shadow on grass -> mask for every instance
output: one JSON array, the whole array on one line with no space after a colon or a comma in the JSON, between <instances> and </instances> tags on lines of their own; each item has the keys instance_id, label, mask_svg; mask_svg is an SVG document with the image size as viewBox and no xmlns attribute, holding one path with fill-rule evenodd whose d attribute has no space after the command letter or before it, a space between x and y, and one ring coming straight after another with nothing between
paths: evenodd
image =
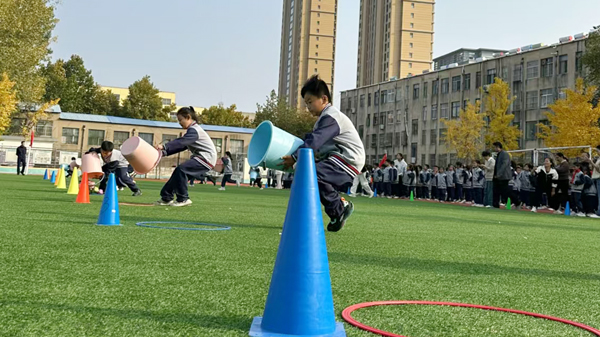
<instances>
[{"instance_id":1,"label":"shadow on grass","mask_svg":"<svg viewBox=\"0 0 600 337\"><path fill-rule=\"evenodd\" d=\"M174 323L187 324L210 329L248 331L251 325L252 318L238 315L231 315L217 316L206 314L176 313L170 312L156 312L144 310L103 308L63 304L41 303L28 301L4 300L0 300L0 305L13 305L31 307L47 310L73 312L79 314L90 314L96 317L107 316L112 316L121 318L134 320L141 319L166 323Z\"/></svg>"},{"instance_id":2,"label":"shadow on grass","mask_svg":"<svg viewBox=\"0 0 600 337\"><path fill-rule=\"evenodd\" d=\"M340 263L346 263L364 265L375 265L383 267L431 272L445 274L495 275L518 274L527 276L544 277L550 277L596 281L600 281L600 274L582 273L566 271L561 271L512 267L489 264L465 262L456 262L404 257L386 257L339 253L335 252L329 252L329 261Z\"/></svg>"}]
</instances>

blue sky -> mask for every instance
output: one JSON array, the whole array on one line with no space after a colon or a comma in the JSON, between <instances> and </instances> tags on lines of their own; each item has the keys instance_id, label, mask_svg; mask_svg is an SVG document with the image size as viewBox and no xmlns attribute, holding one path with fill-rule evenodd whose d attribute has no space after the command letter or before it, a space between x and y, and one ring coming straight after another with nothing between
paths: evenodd
<instances>
[{"instance_id":1,"label":"blue sky","mask_svg":"<svg viewBox=\"0 0 600 337\"><path fill-rule=\"evenodd\" d=\"M61 20L54 31L59 41L52 46L54 58L69 58L71 54L80 54L96 79L101 85L125 87L146 75L150 75L158 89L177 92L177 104L207 107L219 103L236 104L241 111L251 112L256 110L256 103L264 102L271 89L276 89L278 80L282 5L282 0L226 0L218 1L196 0L62 0L55 15ZM595 25L600 25L600 0L438 0L435 9L434 57L462 47L510 49L537 42L554 43L560 37L588 31ZM355 88L359 9L361 0L339 0L336 60L335 96L342 90Z\"/></svg>"}]
</instances>

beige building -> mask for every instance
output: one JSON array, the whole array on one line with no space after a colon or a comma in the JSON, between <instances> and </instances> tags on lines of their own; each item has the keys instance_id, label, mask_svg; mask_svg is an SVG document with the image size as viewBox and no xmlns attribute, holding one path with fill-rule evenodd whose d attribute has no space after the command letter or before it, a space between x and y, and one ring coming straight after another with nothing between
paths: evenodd
<instances>
[{"instance_id":1,"label":"beige building","mask_svg":"<svg viewBox=\"0 0 600 337\"><path fill-rule=\"evenodd\" d=\"M496 76L509 83L512 93L516 98L508 112L514 114L514 123L522 132L519 144L521 149L542 148L544 143L537 138L538 124L548 122L544 114L555 99L564 97L564 88L574 88L576 79L583 76L581 59L585 46L586 33L571 37L560 38L560 42L547 46L536 44L514 49L491 59L481 58L450 66L443 70L427 72L410 77L361 87L341 93L341 109L354 123L364 143L367 156L367 163L373 164L384 154L404 153L409 163L446 165L457 160L456 154L449 151L443 141L445 130L442 120L457 118L461 109L469 102L473 103L482 99L487 85L491 84Z\"/></svg>"},{"instance_id":2,"label":"beige building","mask_svg":"<svg viewBox=\"0 0 600 337\"><path fill-rule=\"evenodd\" d=\"M318 74L329 86L333 94L337 11L337 0L283 0L283 10L279 82L278 92L281 97L285 97L292 106L302 107L301 89L303 84L311 75Z\"/></svg>"},{"instance_id":3,"label":"beige building","mask_svg":"<svg viewBox=\"0 0 600 337\"><path fill-rule=\"evenodd\" d=\"M127 88L117 87L101 86L101 89L104 90L109 91L119 99L121 105L123 104L124 100L128 97L129 93L129 89ZM172 104L172 103L176 103L176 93L172 92L159 91L159 97L161 97L163 106L168 106Z\"/></svg>"},{"instance_id":4,"label":"beige building","mask_svg":"<svg viewBox=\"0 0 600 337\"><path fill-rule=\"evenodd\" d=\"M361 4L357 66L357 87L360 87L422 73L422 71L431 69L432 62L435 0L362 0Z\"/></svg>"}]
</instances>

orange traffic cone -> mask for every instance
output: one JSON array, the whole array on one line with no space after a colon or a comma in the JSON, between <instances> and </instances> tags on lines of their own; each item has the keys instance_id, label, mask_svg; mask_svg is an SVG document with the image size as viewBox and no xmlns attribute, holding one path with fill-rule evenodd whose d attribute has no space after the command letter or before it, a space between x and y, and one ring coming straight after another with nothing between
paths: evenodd
<instances>
[{"instance_id":1,"label":"orange traffic cone","mask_svg":"<svg viewBox=\"0 0 600 337\"><path fill-rule=\"evenodd\" d=\"M89 193L88 180L88 172L83 172L82 180L79 186L79 191L76 199L76 203L90 203Z\"/></svg>"}]
</instances>

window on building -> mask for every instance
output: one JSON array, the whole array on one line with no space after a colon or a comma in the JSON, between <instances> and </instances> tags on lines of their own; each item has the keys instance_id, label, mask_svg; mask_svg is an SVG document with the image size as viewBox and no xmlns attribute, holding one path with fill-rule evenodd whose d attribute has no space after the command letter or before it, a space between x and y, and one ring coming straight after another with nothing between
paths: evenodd
<instances>
[{"instance_id":1,"label":"window on building","mask_svg":"<svg viewBox=\"0 0 600 337\"><path fill-rule=\"evenodd\" d=\"M379 118L379 114L378 113L374 113L376 114L373 114L373 125L376 126L378 125L379 120L378 116Z\"/></svg>"},{"instance_id":2,"label":"window on building","mask_svg":"<svg viewBox=\"0 0 600 337\"><path fill-rule=\"evenodd\" d=\"M434 96L438 94L439 88L439 80L435 80L433 81L432 82L432 96Z\"/></svg>"},{"instance_id":3,"label":"window on building","mask_svg":"<svg viewBox=\"0 0 600 337\"><path fill-rule=\"evenodd\" d=\"M101 144L104 140L105 132L104 130L96 130L90 129L88 132L88 145L92 145L96 146ZM153 143L149 141L149 144L153 145Z\"/></svg>"},{"instance_id":4,"label":"window on building","mask_svg":"<svg viewBox=\"0 0 600 337\"><path fill-rule=\"evenodd\" d=\"M460 111L460 102L452 102L451 105L451 118L458 118Z\"/></svg>"},{"instance_id":5,"label":"window on building","mask_svg":"<svg viewBox=\"0 0 600 337\"><path fill-rule=\"evenodd\" d=\"M469 103L469 99L465 99L467 100L463 100L463 102L462 109L465 110L466 110L467 107Z\"/></svg>"},{"instance_id":6,"label":"window on building","mask_svg":"<svg viewBox=\"0 0 600 337\"><path fill-rule=\"evenodd\" d=\"M413 48L414 44L413 46L413 43L409 43L409 47L412 48Z\"/></svg>"},{"instance_id":7,"label":"window on building","mask_svg":"<svg viewBox=\"0 0 600 337\"><path fill-rule=\"evenodd\" d=\"M536 91L528 91L526 94L526 108L527 110L538 109L538 92Z\"/></svg>"},{"instance_id":8,"label":"window on building","mask_svg":"<svg viewBox=\"0 0 600 337\"><path fill-rule=\"evenodd\" d=\"M113 142L115 146L120 148L120 147L126 140L130 138L130 133L125 131L114 131L113 136Z\"/></svg>"},{"instance_id":9,"label":"window on building","mask_svg":"<svg viewBox=\"0 0 600 337\"><path fill-rule=\"evenodd\" d=\"M428 97L428 82L424 82L423 85L423 97L426 98Z\"/></svg>"},{"instance_id":10,"label":"window on building","mask_svg":"<svg viewBox=\"0 0 600 337\"><path fill-rule=\"evenodd\" d=\"M409 68L412 68L412 63L410 63L408 64Z\"/></svg>"},{"instance_id":11,"label":"window on building","mask_svg":"<svg viewBox=\"0 0 600 337\"><path fill-rule=\"evenodd\" d=\"M411 134L413 137L417 137L418 135L418 119L413 119L411 123Z\"/></svg>"},{"instance_id":12,"label":"window on building","mask_svg":"<svg viewBox=\"0 0 600 337\"><path fill-rule=\"evenodd\" d=\"M423 145L427 145L427 134L426 132L422 132L421 137L422 137L421 140L421 144Z\"/></svg>"},{"instance_id":13,"label":"window on building","mask_svg":"<svg viewBox=\"0 0 600 337\"><path fill-rule=\"evenodd\" d=\"M379 123L382 125L386 125L385 124L386 113L385 112L381 112L380 115L380 119Z\"/></svg>"},{"instance_id":14,"label":"window on building","mask_svg":"<svg viewBox=\"0 0 600 337\"><path fill-rule=\"evenodd\" d=\"M418 84L414 84L413 87L413 99L418 99L419 97L419 90L420 85Z\"/></svg>"},{"instance_id":15,"label":"window on building","mask_svg":"<svg viewBox=\"0 0 600 337\"><path fill-rule=\"evenodd\" d=\"M579 51L580 52L576 52L575 65L575 69L577 73L581 73L583 68L582 58L583 54L583 52Z\"/></svg>"},{"instance_id":16,"label":"window on building","mask_svg":"<svg viewBox=\"0 0 600 337\"><path fill-rule=\"evenodd\" d=\"M146 141L148 143L152 145L154 144L154 134L152 133L141 133L140 131L139 136L139 137Z\"/></svg>"},{"instance_id":17,"label":"window on building","mask_svg":"<svg viewBox=\"0 0 600 337\"><path fill-rule=\"evenodd\" d=\"M551 77L553 74L553 59L551 56L550 58L546 58L541 60L541 69L542 77Z\"/></svg>"},{"instance_id":18,"label":"window on building","mask_svg":"<svg viewBox=\"0 0 600 337\"><path fill-rule=\"evenodd\" d=\"M542 108L546 108L551 104L554 102L553 91L553 89L542 89L544 90L540 90L540 107Z\"/></svg>"},{"instance_id":19,"label":"window on building","mask_svg":"<svg viewBox=\"0 0 600 337\"><path fill-rule=\"evenodd\" d=\"M373 148L377 148L377 134L372 134L371 137L371 147Z\"/></svg>"},{"instance_id":20,"label":"window on building","mask_svg":"<svg viewBox=\"0 0 600 337\"><path fill-rule=\"evenodd\" d=\"M383 104L387 103L387 90L383 90L381 91L380 100L381 104Z\"/></svg>"},{"instance_id":21,"label":"window on building","mask_svg":"<svg viewBox=\"0 0 600 337\"><path fill-rule=\"evenodd\" d=\"M414 33L410 33L410 38L414 38Z\"/></svg>"},{"instance_id":22,"label":"window on building","mask_svg":"<svg viewBox=\"0 0 600 337\"><path fill-rule=\"evenodd\" d=\"M471 74L464 74L463 77L463 90L468 91L466 90L470 90L471 86Z\"/></svg>"},{"instance_id":23,"label":"window on building","mask_svg":"<svg viewBox=\"0 0 600 337\"><path fill-rule=\"evenodd\" d=\"M229 143L230 143L230 152L234 155L242 155L245 153L244 150L244 141L242 140L235 139L231 139Z\"/></svg>"},{"instance_id":24,"label":"window on building","mask_svg":"<svg viewBox=\"0 0 600 337\"><path fill-rule=\"evenodd\" d=\"M368 93L367 106L370 107L371 105L371 93Z\"/></svg>"},{"instance_id":25,"label":"window on building","mask_svg":"<svg viewBox=\"0 0 600 337\"><path fill-rule=\"evenodd\" d=\"M481 86L481 72L476 72L476 89L479 89Z\"/></svg>"},{"instance_id":26,"label":"window on building","mask_svg":"<svg viewBox=\"0 0 600 337\"><path fill-rule=\"evenodd\" d=\"M165 144L173 140L178 138L178 136L176 135L167 134L163 134L162 137L162 144Z\"/></svg>"},{"instance_id":27,"label":"window on building","mask_svg":"<svg viewBox=\"0 0 600 337\"><path fill-rule=\"evenodd\" d=\"M166 98L162 98L162 105L171 105L172 101L171 99Z\"/></svg>"},{"instance_id":28,"label":"window on building","mask_svg":"<svg viewBox=\"0 0 600 337\"><path fill-rule=\"evenodd\" d=\"M415 3L411 3L411 7L414 8L415 8Z\"/></svg>"},{"instance_id":29,"label":"window on building","mask_svg":"<svg viewBox=\"0 0 600 337\"><path fill-rule=\"evenodd\" d=\"M536 61L531 61L527 62L527 74L526 78L529 79L535 78L539 77L539 61L535 60Z\"/></svg>"},{"instance_id":30,"label":"window on building","mask_svg":"<svg viewBox=\"0 0 600 337\"><path fill-rule=\"evenodd\" d=\"M558 73L561 74L566 74L568 71L568 55L560 55L559 58L559 66Z\"/></svg>"},{"instance_id":31,"label":"window on building","mask_svg":"<svg viewBox=\"0 0 600 337\"><path fill-rule=\"evenodd\" d=\"M438 106L436 105L432 105L431 108L431 120L436 120L437 118L437 110Z\"/></svg>"},{"instance_id":32,"label":"window on building","mask_svg":"<svg viewBox=\"0 0 600 337\"><path fill-rule=\"evenodd\" d=\"M436 129L432 129L431 131L430 129L430 143L431 145L435 145L437 142L437 131Z\"/></svg>"},{"instance_id":33,"label":"window on building","mask_svg":"<svg viewBox=\"0 0 600 337\"><path fill-rule=\"evenodd\" d=\"M62 135L61 140L63 144L78 144L79 136L79 129L75 128L63 128L62 131Z\"/></svg>"},{"instance_id":34,"label":"window on building","mask_svg":"<svg viewBox=\"0 0 600 337\"><path fill-rule=\"evenodd\" d=\"M461 76L455 76L453 77L452 78L452 92L455 92L460 91L461 87Z\"/></svg>"},{"instance_id":35,"label":"window on building","mask_svg":"<svg viewBox=\"0 0 600 337\"><path fill-rule=\"evenodd\" d=\"M515 98L513 102L513 111L519 111L521 110L522 92L522 82L513 82L512 94L516 97Z\"/></svg>"},{"instance_id":36,"label":"window on building","mask_svg":"<svg viewBox=\"0 0 600 337\"><path fill-rule=\"evenodd\" d=\"M496 69L494 68L487 70L486 80L486 84L493 84L496 76Z\"/></svg>"},{"instance_id":37,"label":"window on building","mask_svg":"<svg viewBox=\"0 0 600 337\"><path fill-rule=\"evenodd\" d=\"M531 121L533 122L526 122L526 128L525 132L526 140L528 141L532 141L537 139L536 135L537 123L536 121Z\"/></svg>"},{"instance_id":38,"label":"window on building","mask_svg":"<svg viewBox=\"0 0 600 337\"><path fill-rule=\"evenodd\" d=\"M440 106L440 118L448 118L448 104L446 103L442 103Z\"/></svg>"},{"instance_id":39,"label":"window on building","mask_svg":"<svg viewBox=\"0 0 600 337\"><path fill-rule=\"evenodd\" d=\"M374 105L377 106L379 105L379 91L376 91L374 94Z\"/></svg>"},{"instance_id":40,"label":"window on building","mask_svg":"<svg viewBox=\"0 0 600 337\"><path fill-rule=\"evenodd\" d=\"M359 100L360 104L359 102L361 108L365 106L364 105L365 95L363 94L364 95L360 95L360 102Z\"/></svg>"},{"instance_id":41,"label":"window on building","mask_svg":"<svg viewBox=\"0 0 600 337\"><path fill-rule=\"evenodd\" d=\"M441 86L441 93L443 94L447 94L449 91L449 78L444 78L446 79L442 79Z\"/></svg>"},{"instance_id":42,"label":"window on building","mask_svg":"<svg viewBox=\"0 0 600 337\"><path fill-rule=\"evenodd\" d=\"M218 156L219 158L222 154L222 139L220 138L211 138L212 141L216 149L217 158Z\"/></svg>"},{"instance_id":43,"label":"window on building","mask_svg":"<svg viewBox=\"0 0 600 337\"><path fill-rule=\"evenodd\" d=\"M439 143L441 144L445 144L446 141L447 129L444 128L439 130Z\"/></svg>"},{"instance_id":44,"label":"window on building","mask_svg":"<svg viewBox=\"0 0 600 337\"><path fill-rule=\"evenodd\" d=\"M427 120L427 106L423 106L422 115L422 120L425 121Z\"/></svg>"},{"instance_id":45,"label":"window on building","mask_svg":"<svg viewBox=\"0 0 600 337\"><path fill-rule=\"evenodd\" d=\"M368 114L366 120L366 126L369 127L370 127L371 123L371 116L372 115Z\"/></svg>"},{"instance_id":46,"label":"window on building","mask_svg":"<svg viewBox=\"0 0 600 337\"><path fill-rule=\"evenodd\" d=\"M515 66L514 64L513 75L513 81L517 82L522 80L522 65L520 64L516 64Z\"/></svg>"},{"instance_id":47,"label":"window on building","mask_svg":"<svg viewBox=\"0 0 600 337\"><path fill-rule=\"evenodd\" d=\"M427 164L429 164L431 168L432 167L435 165L436 165L436 155L434 154L430 154L430 162Z\"/></svg>"},{"instance_id":48,"label":"window on building","mask_svg":"<svg viewBox=\"0 0 600 337\"><path fill-rule=\"evenodd\" d=\"M36 126L35 129L35 137L52 137L52 132L53 122L51 121L39 121Z\"/></svg>"},{"instance_id":49,"label":"window on building","mask_svg":"<svg viewBox=\"0 0 600 337\"><path fill-rule=\"evenodd\" d=\"M361 124L358 128L359 138L360 136L361 140L363 139L364 135L364 126L362 125Z\"/></svg>"},{"instance_id":50,"label":"window on building","mask_svg":"<svg viewBox=\"0 0 600 337\"><path fill-rule=\"evenodd\" d=\"M389 111L387 114L387 123L390 125L394 123L394 113L393 111Z\"/></svg>"}]
</instances>

